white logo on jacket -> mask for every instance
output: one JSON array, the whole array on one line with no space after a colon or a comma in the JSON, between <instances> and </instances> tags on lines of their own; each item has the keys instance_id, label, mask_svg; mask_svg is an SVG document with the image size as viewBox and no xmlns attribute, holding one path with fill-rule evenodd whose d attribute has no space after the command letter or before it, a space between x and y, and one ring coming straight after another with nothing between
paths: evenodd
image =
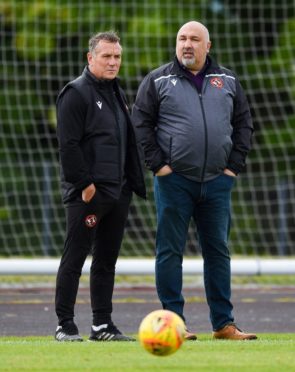
<instances>
[{"instance_id":1,"label":"white logo on jacket","mask_svg":"<svg viewBox=\"0 0 295 372\"><path fill-rule=\"evenodd\" d=\"M171 81L174 86L176 85L177 81L176 79L172 79Z\"/></svg>"},{"instance_id":2,"label":"white logo on jacket","mask_svg":"<svg viewBox=\"0 0 295 372\"><path fill-rule=\"evenodd\" d=\"M101 110L102 107L102 102L101 101L97 101L96 103Z\"/></svg>"}]
</instances>

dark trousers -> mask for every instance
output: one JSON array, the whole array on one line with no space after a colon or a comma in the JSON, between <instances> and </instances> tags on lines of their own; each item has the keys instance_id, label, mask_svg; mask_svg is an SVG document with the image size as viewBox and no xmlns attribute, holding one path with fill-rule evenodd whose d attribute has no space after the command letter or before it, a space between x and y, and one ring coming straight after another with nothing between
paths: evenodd
<instances>
[{"instance_id":1,"label":"dark trousers","mask_svg":"<svg viewBox=\"0 0 295 372\"><path fill-rule=\"evenodd\" d=\"M66 214L67 230L63 253L57 275L55 303L59 324L74 318L74 310L82 268L89 253L92 253L92 262L90 272L90 289L91 305L93 313L93 325L111 322L112 304L112 299L115 275L115 266L118 257L128 213L131 197L131 191L127 190L123 191L119 200L115 200L97 190L96 194L91 201L87 204L80 199L70 203L66 208Z\"/></svg>"},{"instance_id":2,"label":"dark trousers","mask_svg":"<svg viewBox=\"0 0 295 372\"><path fill-rule=\"evenodd\" d=\"M163 308L174 311L184 319L183 311L184 301L182 294L182 267L183 255L190 221L192 217L196 224L198 236L204 262L204 282L207 300L210 310L210 318L213 330L217 330L229 323L233 322L231 298L231 287L230 256L228 248L228 238L230 227L230 206L231 190L234 182L234 178L223 174L210 181L202 183L194 182L174 173L167 176L155 177L154 186L158 224L156 242L156 284L159 298L162 303Z\"/></svg>"}]
</instances>

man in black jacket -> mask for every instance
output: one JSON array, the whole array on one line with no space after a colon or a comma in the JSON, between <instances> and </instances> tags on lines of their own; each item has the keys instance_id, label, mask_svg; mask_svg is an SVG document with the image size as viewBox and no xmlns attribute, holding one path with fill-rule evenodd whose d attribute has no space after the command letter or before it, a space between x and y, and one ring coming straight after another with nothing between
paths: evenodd
<instances>
[{"instance_id":1,"label":"man in black jacket","mask_svg":"<svg viewBox=\"0 0 295 372\"><path fill-rule=\"evenodd\" d=\"M59 147L63 199L66 209L67 230L63 253L57 276L56 289L56 313L59 320L55 335L56 341L83 341L74 320L74 310L81 272L88 254L92 252L92 263L90 273L90 288L93 322L89 339L93 341L133 341L134 339L121 333L113 323L111 318L115 268L122 240L130 203L133 191L145 199L145 189L142 165L139 149L131 123L125 96L116 78L121 64L122 49L118 35L112 31L95 34L89 41L88 63L81 76L66 85L60 93L57 100L57 132Z\"/></svg>"},{"instance_id":2,"label":"man in black jacket","mask_svg":"<svg viewBox=\"0 0 295 372\"><path fill-rule=\"evenodd\" d=\"M204 261L204 283L213 331L213 337L236 340L255 339L257 335L244 333L236 327L232 313L230 279L230 256L228 248L228 236L230 228L230 203L231 191L237 175L244 167L246 157L251 147L252 123L250 112L246 97L238 79L232 71L218 65L209 55L211 44L207 28L199 22L192 21L183 25L177 34L176 47L176 56L174 61L162 66L148 74L140 85L133 111L134 124L138 127L145 152L146 165L155 174L154 183L155 199L157 210L156 265L156 284L159 297L164 308L175 312L183 318L184 299L182 295L182 261L190 220L194 218ZM187 330L186 339L196 339L196 335Z\"/></svg>"}]
</instances>

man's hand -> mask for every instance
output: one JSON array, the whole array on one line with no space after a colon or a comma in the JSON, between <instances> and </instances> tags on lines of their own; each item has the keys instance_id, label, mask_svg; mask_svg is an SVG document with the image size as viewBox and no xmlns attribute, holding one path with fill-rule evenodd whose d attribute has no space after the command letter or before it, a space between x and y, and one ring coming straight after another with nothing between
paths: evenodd
<instances>
[{"instance_id":1,"label":"man's hand","mask_svg":"<svg viewBox=\"0 0 295 372\"><path fill-rule=\"evenodd\" d=\"M173 171L169 165L167 165L163 166L157 173L154 174L157 176L166 176L172 173Z\"/></svg>"},{"instance_id":2,"label":"man's hand","mask_svg":"<svg viewBox=\"0 0 295 372\"><path fill-rule=\"evenodd\" d=\"M85 203L89 203L93 197L96 191L96 188L94 184L92 183L84 189L83 188L82 195L82 199Z\"/></svg>"},{"instance_id":3,"label":"man's hand","mask_svg":"<svg viewBox=\"0 0 295 372\"><path fill-rule=\"evenodd\" d=\"M232 177L236 177L237 175L233 172L230 170L226 168L224 170L224 174L225 174Z\"/></svg>"}]
</instances>

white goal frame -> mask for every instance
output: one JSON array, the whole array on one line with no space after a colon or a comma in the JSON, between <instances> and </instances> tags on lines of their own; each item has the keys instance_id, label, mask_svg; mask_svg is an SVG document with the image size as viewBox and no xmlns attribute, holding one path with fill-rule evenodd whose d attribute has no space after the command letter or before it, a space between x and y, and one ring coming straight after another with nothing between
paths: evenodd
<instances>
[{"instance_id":1,"label":"white goal frame","mask_svg":"<svg viewBox=\"0 0 295 372\"><path fill-rule=\"evenodd\" d=\"M295 275L295 258L281 259L263 259L257 258L235 259L231 259L231 270L233 275L277 275L281 274L286 275ZM7 259L0 259L0 275L56 275L60 260L61 259L55 258L24 259L18 258L9 258ZM154 259L146 258L122 258L118 260L116 267L116 273L119 275L154 275ZM203 274L203 259L184 258L183 265L183 271L184 275ZM88 274L90 271L91 258L87 259L83 268L83 274Z\"/></svg>"}]
</instances>

